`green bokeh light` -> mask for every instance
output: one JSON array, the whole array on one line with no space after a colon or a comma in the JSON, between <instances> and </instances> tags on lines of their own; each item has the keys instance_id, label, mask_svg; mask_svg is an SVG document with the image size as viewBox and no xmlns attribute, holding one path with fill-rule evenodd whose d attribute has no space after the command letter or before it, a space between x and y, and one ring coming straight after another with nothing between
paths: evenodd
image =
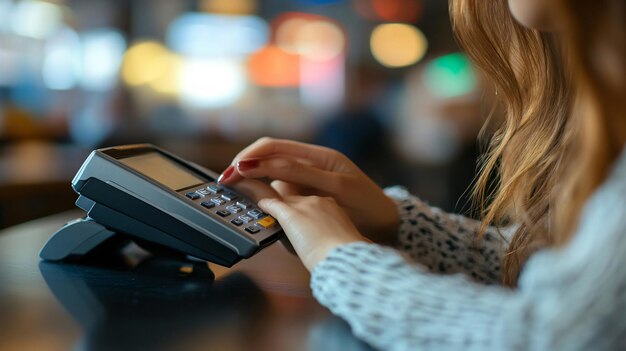
<instances>
[{"instance_id":1,"label":"green bokeh light","mask_svg":"<svg viewBox=\"0 0 626 351\"><path fill-rule=\"evenodd\" d=\"M454 53L437 58L428 63L425 69L424 77L427 88L438 97L445 98L450 98L465 95L475 91L477 83L476 77L468 59L464 54L458 53Z\"/></svg>"}]
</instances>

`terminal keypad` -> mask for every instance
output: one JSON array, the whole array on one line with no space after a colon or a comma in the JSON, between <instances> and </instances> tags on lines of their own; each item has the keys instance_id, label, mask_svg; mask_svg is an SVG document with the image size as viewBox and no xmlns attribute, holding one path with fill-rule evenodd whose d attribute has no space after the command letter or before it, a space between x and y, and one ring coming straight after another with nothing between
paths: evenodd
<instances>
[{"instance_id":1,"label":"terminal keypad","mask_svg":"<svg viewBox=\"0 0 626 351\"><path fill-rule=\"evenodd\" d=\"M278 225L277 221L272 217L265 213L249 201L242 199L239 195L220 185L215 183L209 183L197 188L188 190L183 194L192 201L196 202L206 210L214 213L231 226L253 235Z\"/></svg>"}]
</instances>

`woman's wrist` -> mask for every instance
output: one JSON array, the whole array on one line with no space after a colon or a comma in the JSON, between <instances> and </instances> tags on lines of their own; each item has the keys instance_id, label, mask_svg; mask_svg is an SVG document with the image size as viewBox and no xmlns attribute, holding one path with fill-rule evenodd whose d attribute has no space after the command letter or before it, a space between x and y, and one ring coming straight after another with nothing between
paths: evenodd
<instances>
[{"instance_id":1,"label":"woman's wrist","mask_svg":"<svg viewBox=\"0 0 626 351\"><path fill-rule=\"evenodd\" d=\"M376 228L372 228L372 230L368 231L366 236L374 242L388 245L392 245L396 240L400 225L400 217L397 204L395 200L383 194L384 198L382 201L385 204L380 207L382 211L376 214L380 219Z\"/></svg>"},{"instance_id":2,"label":"woman's wrist","mask_svg":"<svg viewBox=\"0 0 626 351\"><path fill-rule=\"evenodd\" d=\"M330 255L332 251L342 246L360 242L363 243L371 243L373 242L364 237L355 237L353 238L334 238L327 243L318 247L315 251L308 253L305 257L301 257L303 262L309 271L312 272L317 265L323 261Z\"/></svg>"}]
</instances>

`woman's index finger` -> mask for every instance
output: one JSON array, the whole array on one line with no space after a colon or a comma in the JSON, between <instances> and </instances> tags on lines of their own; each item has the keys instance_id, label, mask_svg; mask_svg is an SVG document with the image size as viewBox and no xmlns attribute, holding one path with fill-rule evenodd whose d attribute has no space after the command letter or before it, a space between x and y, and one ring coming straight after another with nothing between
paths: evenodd
<instances>
[{"instance_id":1,"label":"woman's index finger","mask_svg":"<svg viewBox=\"0 0 626 351\"><path fill-rule=\"evenodd\" d=\"M312 161L318 167L326 169L330 160L334 155L334 151L325 147L289 140L265 138L261 138L237 154L232 163L233 165L243 159L256 158L261 158L278 155L287 155Z\"/></svg>"}]
</instances>

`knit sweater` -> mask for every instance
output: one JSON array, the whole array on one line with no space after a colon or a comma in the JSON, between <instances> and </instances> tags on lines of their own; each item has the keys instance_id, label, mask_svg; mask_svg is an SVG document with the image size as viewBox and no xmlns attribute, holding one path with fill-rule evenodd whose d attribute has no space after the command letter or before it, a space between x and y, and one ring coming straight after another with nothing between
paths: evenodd
<instances>
[{"instance_id":1,"label":"knit sweater","mask_svg":"<svg viewBox=\"0 0 626 351\"><path fill-rule=\"evenodd\" d=\"M626 152L623 152L607 179L594 193L585 204L573 237L566 246L538 251L524 265L516 289L508 289L498 285L501 280L501 260L507 246L507 235L501 235L493 228L489 228L483 240L479 242L474 239L480 223L461 216L448 214L428 205L399 188L386 189L386 194L396 201L401 219L397 249L362 242L343 245L331 250L327 258L316 265L312 273L311 286L317 300L349 323L354 334L377 349L388 350L626 350Z\"/></svg>"}]
</instances>

